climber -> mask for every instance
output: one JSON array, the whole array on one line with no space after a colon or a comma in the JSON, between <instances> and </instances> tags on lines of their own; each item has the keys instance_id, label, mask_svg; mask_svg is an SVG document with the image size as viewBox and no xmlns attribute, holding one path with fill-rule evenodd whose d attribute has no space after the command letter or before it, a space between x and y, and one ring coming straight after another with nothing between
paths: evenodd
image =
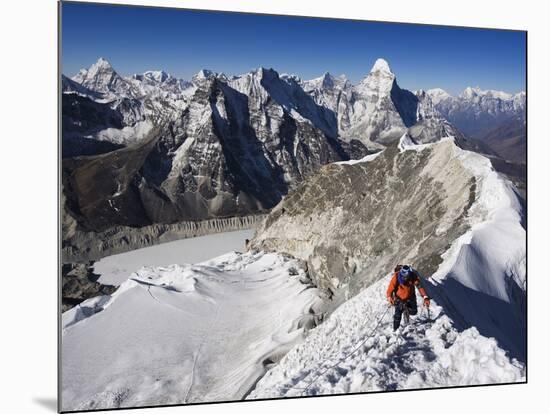
<instances>
[{"instance_id":1,"label":"climber","mask_svg":"<svg viewBox=\"0 0 550 414\"><path fill-rule=\"evenodd\" d=\"M400 325L403 312L407 312L410 315L417 315L417 306L415 288L416 286L423 299L425 308L430 306L430 300L426 293L425 289L421 285L419 273L408 265L399 265L395 268L394 273L387 290L387 298L391 305L395 306L395 310L393 324L394 331L398 329Z\"/></svg>"}]
</instances>

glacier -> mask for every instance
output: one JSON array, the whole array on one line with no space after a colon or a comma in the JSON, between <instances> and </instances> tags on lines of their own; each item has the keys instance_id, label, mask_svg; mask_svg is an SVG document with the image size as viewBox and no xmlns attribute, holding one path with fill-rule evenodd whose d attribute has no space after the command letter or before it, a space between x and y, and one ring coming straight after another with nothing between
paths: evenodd
<instances>
[{"instance_id":1,"label":"glacier","mask_svg":"<svg viewBox=\"0 0 550 414\"><path fill-rule=\"evenodd\" d=\"M62 319L62 350L61 369L63 410L103 409L149 405L180 404L196 402L243 399L258 379L294 345L302 340L307 329L313 326L322 301L320 292L312 285L297 262L282 255L260 253L230 253L196 265L175 265L154 268L145 267L136 272L110 296L92 298L64 313Z\"/></svg>"}]
</instances>

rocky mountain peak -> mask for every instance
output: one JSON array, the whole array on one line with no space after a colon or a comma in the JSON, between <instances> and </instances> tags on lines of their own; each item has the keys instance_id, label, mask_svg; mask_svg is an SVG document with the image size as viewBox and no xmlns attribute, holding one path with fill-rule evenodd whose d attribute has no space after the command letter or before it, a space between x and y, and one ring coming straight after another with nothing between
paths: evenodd
<instances>
[{"instance_id":1,"label":"rocky mountain peak","mask_svg":"<svg viewBox=\"0 0 550 414\"><path fill-rule=\"evenodd\" d=\"M328 72L326 72L322 75L321 79L321 83L322 87L329 88L330 88L334 87L335 81L334 77Z\"/></svg>"},{"instance_id":2,"label":"rocky mountain peak","mask_svg":"<svg viewBox=\"0 0 550 414\"><path fill-rule=\"evenodd\" d=\"M107 60L102 57L100 57L95 63L91 65L87 72L87 77L90 78L107 74L116 74L116 72L112 66Z\"/></svg>"},{"instance_id":3,"label":"rocky mountain peak","mask_svg":"<svg viewBox=\"0 0 550 414\"><path fill-rule=\"evenodd\" d=\"M480 95L482 91L481 90L479 87L468 87L461 93L460 97L464 98L465 99L472 99Z\"/></svg>"},{"instance_id":4,"label":"rocky mountain peak","mask_svg":"<svg viewBox=\"0 0 550 414\"><path fill-rule=\"evenodd\" d=\"M201 69L197 74L193 75L192 80L193 83L199 83L205 80L215 79L219 79L224 81L228 80L227 76L223 73L219 73L208 69Z\"/></svg>"},{"instance_id":5,"label":"rocky mountain peak","mask_svg":"<svg viewBox=\"0 0 550 414\"><path fill-rule=\"evenodd\" d=\"M158 71L147 71L143 73L144 77L149 78L147 79L153 80L159 83L163 82L172 77L172 76L164 71L160 70L156 70Z\"/></svg>"},{"instance_id":6,"label":"rocky mountain peak","mask_svg":"<svg viewBox=\"0 0 550 414\"><path fill-rule=\"evenodd\" d=\"M309 80L302 82L302 85L305 91L308 92L315 90L342 90L348 88L350 85L345 75L335 76L328 72L325 72L322 76Z\"/></svg>"},{"instance_id":7,"label":"rocky mountain peak","mask_svg":"<svg viewBox=\"0 0 550 414\"><path fill-rule=\"evenodd\" d=\"M72 80L93 91L103 94L130 95L128 82L117 73L109 62L105 58L101 57L87 69L81 69L79 72Z\"/></svg>"},{"instance_id":8,"label":"rocky mountain peak","mask_svg":"<svg viewBox=\"0 0 550 414\"><path fill-rule=\"evenodd\" d=\"M254 73L255 75L261 79L277 79L280 77L279 76L278 72L271 68L259 67Z\"/></svg>"},{"instance_id":9,"label":"rocky mountain peak","mask_svg":"<svg viewBox=\"0 0 550 414\"><path fill-rule=\"evenodd\" d=\"M207 69L202 69L196 74L191 78L195 81L199 81L217 76L217 73L211 70Z\"/></svg>"},{"instance_id":10,"label":"rocky mountain peak","mask_svg":"<svg viewBox=\"0 0 550 414\"><path fill-rule=\"evenodd\" d=\"M78 73L71 78L67 78L79 83L83 83L82 82L85 78L88 72L88 70L84 68L81 68Z\"/></svg>"},{"instance_id":11,"label":"rocky mountain peak","mask_svg":"<svg viewBox=\"0 0 550 414\"><path fill-rule=\"evenodd\" d=\"M395 75L391 70L388 63L383 59L377 59L370 72L360 83L356 88L367 95L389 95L393 87L393 85L396 79Z\"/></svg>"},{"instance_id":12,"label":"rocky mountain peak","mask_svg":"<svg viewBox=\"0 0 550 414\"><path fill-rule=\"evenodd\" d=\"M99 57L95 64L91 66L94 67L98 67L111 68L112 70L112 66L108 60L102 57Z\"/></svg>"},{"instance_id":13,"label":"rocky mountain peak","mask_svg":"<svg viewBox=\"0 0 550 414\"><path fill-rule=\"evenodd\" d=\"M98 74L109 72L110 73L116 73L114 69L110 63L104 57L99 57L97 61L91 65L88 69L81 68L77 74L71 78L73 80L79 83L82 83L91 78L98 76Z\"/></svg>"}]
</instances>

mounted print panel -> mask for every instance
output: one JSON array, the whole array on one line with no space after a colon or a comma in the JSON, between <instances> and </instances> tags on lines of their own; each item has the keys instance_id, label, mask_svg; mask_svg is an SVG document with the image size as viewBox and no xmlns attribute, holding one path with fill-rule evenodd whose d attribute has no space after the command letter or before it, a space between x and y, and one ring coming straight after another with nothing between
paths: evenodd
<instances>
[{"instance_id":1,"label":"mounted print panel","mask_svg":"<svg viewBox=\"0 0 550 414\"><path fill-rule=\"evenodd\" d=\"M61 210L60 319L60 408L64 412L332 395L526 382L526 225L527 219L526 32L518 31L71 2L60 2L60 112L60 206Z\"/></svg>"}]
</instances>

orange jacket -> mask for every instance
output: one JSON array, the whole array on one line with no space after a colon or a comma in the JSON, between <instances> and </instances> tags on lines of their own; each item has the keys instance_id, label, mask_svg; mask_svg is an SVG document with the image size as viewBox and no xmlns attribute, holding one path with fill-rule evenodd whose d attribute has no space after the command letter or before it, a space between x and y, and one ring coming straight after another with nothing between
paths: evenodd
<instances>
[{"instance_id":1,"label":"orange jacket","mask_svg":"<svg viewBox=\"0 0 550 414\"><path fill-rule=\"evenodd\" d=\"M394 272L394 273L387 290L387 295L388 299L392 298L393 294L395 294L395 296L403 301L410 299L414 293L415 286L417 287L422 297L426 297L427 295L425 290L421 285L418 275L414 273L407 281L405 285L398 283L398 272Z\"/></svg>"}]
</instances>

